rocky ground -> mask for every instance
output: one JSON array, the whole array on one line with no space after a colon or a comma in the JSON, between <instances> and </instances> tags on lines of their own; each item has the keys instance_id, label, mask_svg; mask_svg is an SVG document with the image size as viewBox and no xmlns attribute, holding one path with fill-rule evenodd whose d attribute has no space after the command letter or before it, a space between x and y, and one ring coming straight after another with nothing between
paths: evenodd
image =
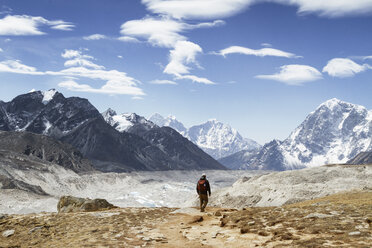
<instances>
[{"instance_id":1,"label":"rocky ground","mask_svg":"<svg viewBox=\"0 0 372 248\"><path fill-rule=\"evenodd\" d=\"M0 247L361 247L369 247L372 242L372 190L366 190L340 193L321 198L280 207L257 207L240 210L221 208L207 208L207 213L200 213L196 208L118 208L105 211L70 213L46 213L19 215L0 215Z\"/></svg>"}]
</instances>

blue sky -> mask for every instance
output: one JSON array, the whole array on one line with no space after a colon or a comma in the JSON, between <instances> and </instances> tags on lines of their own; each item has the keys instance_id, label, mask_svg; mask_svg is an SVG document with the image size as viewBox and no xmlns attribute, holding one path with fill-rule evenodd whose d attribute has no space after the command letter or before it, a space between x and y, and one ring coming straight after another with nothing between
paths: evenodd
<instances>
[{"instance_id":1,"label":"blue sky","mask_svg":"<svg viewBox=\"0 0 372 248\"><path fill-rule=\"evenodd\" d=\"M312 111L320 104L328 99L335 98L372 108L372 0L315 0L311 1L301 0L144 0L81 0L77 1L67 0L1 0L0 8L0 99L7 102L17 95L28 92L32 89L41 90L56 89L66 96L77 96L88 98L101 112L110 107L119 113L132 112L148 117L153 113L157 112L165 116L172 114L187 126L201 123L211 118L215 118L234 127L244 136L255 140L262 144L275 138L284 139Z\"/></svg>"}]
</instances>

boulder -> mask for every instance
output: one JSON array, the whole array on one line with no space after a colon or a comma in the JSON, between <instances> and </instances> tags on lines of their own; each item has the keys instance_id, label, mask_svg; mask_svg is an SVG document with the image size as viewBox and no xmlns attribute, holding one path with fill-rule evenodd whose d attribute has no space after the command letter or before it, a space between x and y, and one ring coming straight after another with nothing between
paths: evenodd
<instances>
[{"instance_id":1,"label":"boulder","mask_svg":"<svg viewBox=\"0 0 372 248\"><path fill-rule=\"evenodd\" d=\"M58 212L86 212L95 211L106 210L114 208L116 208L117 207L108 202L104 199L97 199L81 198L70 196L62 196L59 201L57 205L57 208Z\"/></svg>"}]
</instances>

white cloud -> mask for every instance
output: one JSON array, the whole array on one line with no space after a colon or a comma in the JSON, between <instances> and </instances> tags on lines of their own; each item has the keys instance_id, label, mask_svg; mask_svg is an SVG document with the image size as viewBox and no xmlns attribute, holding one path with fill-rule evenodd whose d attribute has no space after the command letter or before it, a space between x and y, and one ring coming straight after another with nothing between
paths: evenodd
<instances>
[{"instance_id":1,"label":"white cloud","mask_svg":"<svg viewBox=\"0 0 372 248\"><path fill-rule=\"evenodd\" d=\"M362 72L368 69L372 69L370 65L366 64L360 65L349 59L345 58L333 58L335 59L331 59L323 69L323 72L325 72L334 77L349 77L353 76L358 73Z\"/></svg>"},{"instance_id":2,"label":"white cloud","mask_svg":"<svg viewBox=\"0 0 372 248\"><path fill-rule=\"evenodd\" d=\"M177 21L169 19L157 19L150 17L148 17L140 20L132 20L125 23L121 25L121 34L127 36L132 36L147 39L149 43L156 46L165 47L172 47L177 41L187 39L178 33L184 30L183 24Z\"/></svg>"},{"instance_id":3,"label":"white cloud","mask_svg":"<svg viewBox=\"0 0 372 248\"><path fill-rule=\"evenodd\" d=\"M152 84L165 85L169 84L167 85L177 85L177 83L173 81L169 80L153 80L149 82Z\"/></svg>"},{"instance_id":4,"label":"white cloud","mask_svg":"<svg viewBox=\"0 0 372 248\"><path fill-rule=\"evenodd\" d=\"M3 50L4 49L0 48L0 52L3 52Z\"/></svg>"},{"instance_id":5,"label":"white cloud","mask_svg":"<svg viewBox=\"0 0 372 248\"><path fill-rule=\"evenodd\" d=\"M106 94L115 95L121 94L130 95L145 95L141 89L134 87L128 85L122 82L112 81L107 81L107 83L100 88L93 88L89 85L85 84L79 84L76 82L72 80L67 80L69 81L64 81L59 83L58 86L62 88L65 88L71 91L85 92L94 93Z\"/></svg>"},{"instance_id":6,"label":"white cloud","mask_svg":"<svg viewBox=\"0 0 372 248\"><path fill-rule=\"evenodd\" d=\"M79 58L90 59L94 59L93 57L88 55L82 54L82 51L69 49L65 49L63 53L62 52L61 56L66 59Z\"/></svg>"},{"instance_id":7,"label":"white cloud","mask_svg":"<svg viewBox=\"0 0 372 248\"><path fill-rule=\"evenodd\" d=\"M270 75L257 75L256 78L263 79L275 80L276 81L282 82L289 85L300 85L305 82L313 81L317 80L322 79L322 74L315 68L310 66L293 64L294 65L285 65L280 67L280 72Z\"/></svg>"},{"instance_id":8,"label":"white cloud","mask_svg":"<svg viewBox=\"0 0 372 248\"><path fill-rule=\"evenodd\" d=\"M289 58L297 58L301 57L294 54L276 49L272 48L265 48L257 49L257 50L239 46L232 46L221 50L217 53L216 54L220 55L225 56L229 54L239 53L240 54L257 56L261 57L270 56L282 57Z\"/></svg>"},{"instance_id":9,"label":"white cloud","mask_svg":"<svg viewBox=\"0 0 372 248\"><path fill-rule=\"evenodd\" d=\"M87 36L83 37L84 40L96 40L107 39L107 36L106 36L102 34L94 34Z\"/></svg>"},{"instance_id":10,"label":"white cloud","mask_svg":"<svg viewBox=\"0 0 372 248\"><path fill-rule=\"evenodd\" d=\"M106 67L98 65L88 60L81 58L75 58L71 60L67 60L64 64L65 67L74 67L78 66L87 67L95 69L103 69Z\"/></svg>"},{"instance_id":11,"label":"white cloud","mask_svg":"<svg viewBox=\"0 0 372 248\"><path fill-rule=\"evenodd\" d=\"M0 64L0 72L4 72L21 74L38 75L42 75L45 73L41 72L37 71L38 70L34 67L28 66L21 63L21 61L17 60L7 60L5 61L1 61Z\"/></svg>"},{"instance_id":12,"label":"white cloud","mask_svg":"<svg viewBox=\"0 0 372 248\"><path fill-rule=\"evenodd\" d=\"M372 13L372 1L368 0L330 0L326 1L322 0L201 0L142 0L142 2L147 8L151 12L170 16L177 19L212 19L229 17L243 11L252 5L267 2L273 2L286 5L297 6L299 14L315 13L321 16L332 17L339 17L351 15L370 14Z\"/></svg>"},{"instance_id":13,"label":"white cloud","mask_svg":"<svg viewBox=\"0 0 372 248\"><path fill-rule=\"evenodd\" d=\"M76 25L70 24L60 24L58 25L53 26L50 28L57 30L68 31L72 31L75 26Z\"/></svg>"},{"instance_id":14,"label":"white cloud","mask_svg":"<svg viewBox=\"0 0 372 248\"><path fill-rule=\"evenodd\" d=\"M8 15L0 20L0 35L9 35L13 36L28 35L42 35L46 34L38 29L41 26L49 26L53 29L65 30L69 31L75 26L71 23L59 20L50 21L42 17L37 17L25 15Z\"/></svg>"},{"instance_id":15,"label":"white cloud","mask_svg":"<svg viewBox=\"0 0 372 248\"><path fill-rule=\"evenodd\" d=\"M118 40L124 42L137 43L141 42L139 40L133 37L127 36L121 36L123 37L119 37Z\"/></svg>"},{"instance_id":16,"label":"white cloud","mask_svg":"<svg viewBox=\"0 0 372 248\"><path fill-rule=\"evenodd\" d=\"M209 23L188 24L183 22L172 19L166 18L159 18L147 17L142 19L128 21L122 24L120 33L124 36L119 38L119 40L126 41L136 41L129 38L138 38L145 39L151 44L155 46L163 47L167 47L172 48L179 41L186 40L187 38L179 33L198 28L207 28L215 26L221 26L224 22L219 20Z\"/></svg>"},{"instance_id":17,"label":"white cloud","mask_svg":"<svg viewBox=\"0 0 372 248\"><path fill-rule=\"evenodd\" d=\"M364 55L363 60L372 59L372 55L370 56L365 56Z\"/></svg>"},{"instance_id":18,"label":"white cloud","mask_svg":"<svg viewBox=\"0 0 372 248\"><path fill-rule=\"evenodd\" d=\"M367 14L372 13L372 1L368 0L326 0L328 1L320 0L275 0L275 2L291 5L294 5L298 7L298 13L303 14L311 13L315 13L321 16L332 17L338 17L354 15Z\"/></svg>"},{"instance_id":19,"label":"white cloud","mask_svg":"<svg viewBox=\"0 0 372 248\"><path fill-rule=\"evenodd\" d=\"M21 74L36 75L62 76L69 79L60 83L59 86L71 90L76 91L109 94L124 94L128 95L141 96L145 95L142 89L137 86L140 82L137 80L129 76L124 72L113 70L105 70L103 66L97 65L86 59L93 59L93 57L87 55L83 55L80 51L72 50L66 50L61 54L63 58L70 59L66 61L65 66L71 66L71 67L58 71L49 71L43 72L39 71L34 67L28 66L23 64L19 61L13 60L9 60L0 62L0 72L15 73ZM105 82L101 88L93 88L86 84L80 84L74 81L79 79L101 80Z\"/></svg>"},{"instance_id":20,"label":"white cloud","mask_svg":"<svg viewBox=\"0 0 372 248\"><path fill-rule=\"evenodd\" d=\"M209 85L215 85L216 83L206 78L200 77L193 75L179 75L181 76L177 76L176 79L187 79L193 81L191 82L195 82Z\"/></svg>"},{"instance_id":21,"label":"white cloud","mask_svg":"<svg viewBox=\"0 0 372 248\"><path fill-rule=\"evenodd\" d=\"M142 0L142 3L145 4L148 10L154 13L165 14L177 19L209 19L222 18L234 15L242 11L246 8L252 3L258 1L252 0L187 0Z\"/></svg>"},{"instance_id":22,"label":"white cloud","mask_svg":"<svg viewBox=\"0 0 372 248\"><path fill-rule=\"evenodd\" d=\"M189 69L190 69L186 64L196 63L196 56L198 53L202 53L202 48L198 45L192 42L188 41L178 41L175 45L174 49L170 51L169 62L167 66L165 68L163 72L169 74L176 75L174 76L179 76L183 74L189 73Z\"/></svg>"},{"instance_id":23,"label":"white cloud","mask_svg":"<svg viewBox=\"0 0 372 248\"><path fill-rule=\"evenodd\" d=\"M272 47L272 44L268 43L261 43L261 46L266 47Z\"/></svg>"},{"instance_id":24,"label":"white cloud","mask_svg":"<svg viewBox=\"0 0 372 248\"><path fill-rule=\"evenodd\" d=\"M122 59L123 59L123 56L119 55L117 55L117 58Z\"/></svg>"}]
</instances>

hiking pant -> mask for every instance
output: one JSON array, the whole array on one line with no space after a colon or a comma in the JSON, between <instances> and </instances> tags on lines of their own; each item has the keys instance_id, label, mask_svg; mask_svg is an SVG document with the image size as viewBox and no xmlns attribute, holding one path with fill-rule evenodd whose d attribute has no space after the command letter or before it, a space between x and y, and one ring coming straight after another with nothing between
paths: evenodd
<instances>
[{"instance_id":1,"label":"hiking pant","mask_svg":"<svg viewBox=\"0 0 372 248\"><path fill-rule=\"evenodd\" d=\"M204 210L208 202L208 195L206 194L199 194L200 202L200 208L201 212L204 212Z\"/></svg>"}]
</instances>

